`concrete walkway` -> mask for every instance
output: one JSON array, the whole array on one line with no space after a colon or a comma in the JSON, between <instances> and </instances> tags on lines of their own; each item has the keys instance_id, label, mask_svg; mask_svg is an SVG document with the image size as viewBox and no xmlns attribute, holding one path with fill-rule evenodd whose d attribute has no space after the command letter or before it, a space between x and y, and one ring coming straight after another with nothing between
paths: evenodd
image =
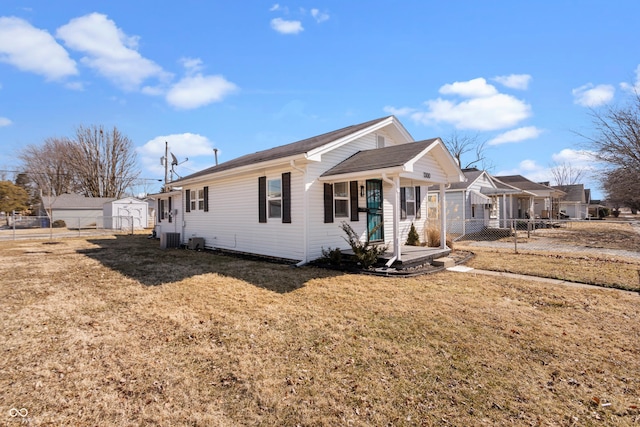
<instances>
[{"instance_id":1,"label":"concrete walkway","mask_svg":"<svg viewBox=\"0 0 640 427\"><path fill-rule=\"evenodd\" d=\"M615 288L611 288L583 283L571 282L558 279L546 278L542 277L519 274L493 271L476 269L462 265L451 267L446 269L453 272L474 274L490 276L511 278L515 279L532 281L557 285L563 285L578 288L595 289L615 291L640 295L640 292L624 290Z\"/></svg>"}]
</instances>

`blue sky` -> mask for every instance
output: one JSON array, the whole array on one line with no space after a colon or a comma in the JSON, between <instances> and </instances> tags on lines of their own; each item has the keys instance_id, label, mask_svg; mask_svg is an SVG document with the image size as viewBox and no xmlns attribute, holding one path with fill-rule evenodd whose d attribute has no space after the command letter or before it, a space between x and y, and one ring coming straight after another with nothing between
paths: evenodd
<instances>
[{"instance_id":1,"label":"blue sky","mask_svg":"<svg viewBox=\"0 0 640 427\"><path fill-rule=\"evenodd\" d=\"M640 86L640 29L636 21L640 13L640 2L633 0L609 1L321 1L262 2L184 0L180 2L154 1L3 0L0 9L0 170L18 169L17 152L29 144L41 144L46 137L72 136L78 125L116 126L135 143L143 178L164 178L160 161L166 140L179 161L189 158L176 169L183 176L214 164L213 148L217 148L222 161L394 113L416 140L449 136L454 131L487 140L489 166L494 174L520 174L537 181L550 180L549 166L566 161L577 167L593 167L576 132L590 133L589 109L623 104L633 89ZM158 181L147 181L142 191L158 191Z\"/></svg>"}]
</instances>

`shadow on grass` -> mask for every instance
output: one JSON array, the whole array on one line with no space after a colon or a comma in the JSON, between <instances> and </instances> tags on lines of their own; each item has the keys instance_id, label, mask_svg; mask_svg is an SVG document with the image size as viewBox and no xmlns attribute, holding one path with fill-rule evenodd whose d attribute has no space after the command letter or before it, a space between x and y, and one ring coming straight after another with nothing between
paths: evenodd
<instances>
[{"instance_id":1,"label":"shadow on grass","mask_svg":"<svg viewBox=\"0 0 640 427\"><path fill-rule=\"evenodd\" d=\"M105 266L139 282L146 286L153 286L176 282L203 274L216 274L245 281L255 286L279 293L287 293L303 287L308 281L317 278L331 277L341 274L334 271L313 267L303 267L299 268L289 265L259 260L254 260L208 251L194 251L182 249L160 249L158 239L148 239L145 235L129 235L106 239L95 238L87 241L99 247L78 252L98 261Z\"/></svg>"}]
</instances>

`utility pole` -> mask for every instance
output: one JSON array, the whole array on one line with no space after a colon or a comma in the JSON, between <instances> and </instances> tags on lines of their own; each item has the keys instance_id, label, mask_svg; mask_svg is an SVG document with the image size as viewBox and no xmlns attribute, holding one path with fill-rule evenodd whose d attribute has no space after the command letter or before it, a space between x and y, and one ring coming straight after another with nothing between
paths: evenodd
<instances>
[{"instance_id":1,"label":"utility pole","mask_svg":"<svg viewBox=\"0 0 640 427\"><path fill-rule=\"evenodd\" d=\"M169 142L165 141L165 154L163 159L164 161L165 172L164 183L164 192L168 191L168 172L169 168L168 163L169 165L168 158L168 153L169 155L168 147L168 143Z\"/></svg>"}]
</instances>

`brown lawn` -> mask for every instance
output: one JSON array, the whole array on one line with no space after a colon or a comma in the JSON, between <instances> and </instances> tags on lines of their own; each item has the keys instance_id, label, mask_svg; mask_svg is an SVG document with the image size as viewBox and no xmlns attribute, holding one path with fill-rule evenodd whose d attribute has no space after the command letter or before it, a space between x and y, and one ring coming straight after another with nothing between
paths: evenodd
<instances>
[{"instance_id":1,"label":"brown lawn","mask_svg":"<svg viewBox=\"0 0 640 427\"><path fill-rule=\"evenodd\" d=\"M27 424L42 426L113 425L123 426L156 425L232 426L237 425L367 426L396 425L636 425L640 424L640 294L606 289L574 289L524 281L447 272L409 279L389 279L251 261L208 253L158 249L158 242L137 235L113 238L71 239L56 242L26 241L0 243L0 324L3 333L0 342L0 420L7 425L19 425L18 417L10 417L11 407L28 409Z\"/></svg>"}]
</instances>

